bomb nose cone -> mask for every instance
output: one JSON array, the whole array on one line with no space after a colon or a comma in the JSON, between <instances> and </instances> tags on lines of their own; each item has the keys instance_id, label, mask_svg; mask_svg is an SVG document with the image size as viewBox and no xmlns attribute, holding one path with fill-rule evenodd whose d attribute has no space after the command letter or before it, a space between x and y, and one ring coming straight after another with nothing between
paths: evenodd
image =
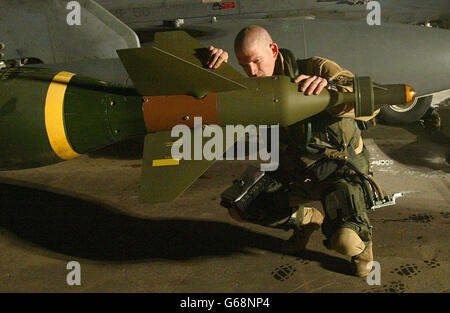
<instances>
[{"instance_id":1,"label":"bomb nose cone","mask_svg":"<svg viewBox=\"0 0 450 313\"><path fill-rule=\"evenodd\" d=\"M406 102L410 102L414 100L417 94L416 90L411 86L406 84L405 87L405 92Z\"/></svg>"}]
</instances>

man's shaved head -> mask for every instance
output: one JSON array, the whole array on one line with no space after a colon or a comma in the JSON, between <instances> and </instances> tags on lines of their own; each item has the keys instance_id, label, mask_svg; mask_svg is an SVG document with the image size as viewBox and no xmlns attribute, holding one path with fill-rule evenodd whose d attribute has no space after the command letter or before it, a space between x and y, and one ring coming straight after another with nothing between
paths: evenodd
<instances>
[{"instance_id":1,"label":"man's shaved head","mask_svg":"<svg viewBox=\"0 0 450 313\"><path fill-rule=\"evenodd\" d=\"M270 35L267 30L260 26L256 25L252 25L247 27L246 27L240 31L237 35L235 39L234 44L235 51L239 51L253 46L257 44L265 44L270 45L273 41Z\"/></svg>"},{"instance_id":2,"label":"man's shaved head","mask_svg":"<svg viewBox=\"0 0 450 313\"><path fill-rule=\"evenodd\" d=\"M235 53L240 65L244 68L245 72L250 76L256 76L260 77L273 75L275 64L278 54L278 46L273 42L271 37L267 30L260 26L256 25L252 25L246 27L239 32L235 39L234 45Z\"/></svg>"}]
</instances>

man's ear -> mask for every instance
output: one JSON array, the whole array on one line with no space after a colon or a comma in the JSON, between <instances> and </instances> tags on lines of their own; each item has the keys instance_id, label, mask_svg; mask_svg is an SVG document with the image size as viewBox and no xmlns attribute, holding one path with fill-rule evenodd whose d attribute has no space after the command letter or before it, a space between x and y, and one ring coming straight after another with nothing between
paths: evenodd
<instances>
[{"instance_id":1,"label":"man's ear","mask_svg":"<svg viewBox=\"0 0 450 313\"><path fill-rule=\"evenodd\" d=\"M271 43L270 46L271 49L273 54L274 59L276 59L278 55L279 51L278 46L276 43Z\"/></svg>"}]
</instances>

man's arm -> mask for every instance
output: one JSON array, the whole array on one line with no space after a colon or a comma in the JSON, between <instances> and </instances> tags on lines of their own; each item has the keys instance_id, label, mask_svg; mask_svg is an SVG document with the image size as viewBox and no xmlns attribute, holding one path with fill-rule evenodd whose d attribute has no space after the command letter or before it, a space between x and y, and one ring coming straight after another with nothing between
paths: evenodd
<instances>
[{"instance_id":1,"label":"man's arm","mask_svg":"<svg viewBox=\"0 0 450 313\"><path fill-rule=\"evenodd\" d=\"M307 74L319 76L327 79L327 81L334 85L339 92L353 92L353 82L354 74L343 68L333 61L319 57L312 57L306 61L306 68ZM328 112L339 117L345 117L365 121L370 120L378 114L379 110L375 111L373 115L356 118L353 104L344 104L328 109Z\"/></svg>"}]
</instances>

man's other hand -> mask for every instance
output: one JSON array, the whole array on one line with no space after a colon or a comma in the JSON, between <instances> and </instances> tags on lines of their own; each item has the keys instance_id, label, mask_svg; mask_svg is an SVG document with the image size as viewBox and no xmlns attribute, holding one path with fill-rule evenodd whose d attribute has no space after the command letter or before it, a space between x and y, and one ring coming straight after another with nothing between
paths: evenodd
<instances>
[{"instance_id":1,"label":"man's other hand","mask_svg":"<svg viewBox=\"0 0 450 313\"><path fill-rule=\"evenodd\" d=\"M307 95L311 95L312 94L316 95L320 93L323 89L323 88L327 87L328 83L327 79L317 76L311 76L302 74L295 79L294 82L298 84L300 88L301 92L303 92Z\"/></svg>"},{"instance_id":2,"label":"man's other hand","mask_svg":"<svg viewBox=\"0 0 450 313\"><path fill-rule=\"evenodd\" d=\"M208 48L209 52L209 58L207 63L207 67L217 69L223 62L227 62L228 60L228 53L221 49L213 47L215 46L211 46Z\"/></svg>"}]
</instances>

